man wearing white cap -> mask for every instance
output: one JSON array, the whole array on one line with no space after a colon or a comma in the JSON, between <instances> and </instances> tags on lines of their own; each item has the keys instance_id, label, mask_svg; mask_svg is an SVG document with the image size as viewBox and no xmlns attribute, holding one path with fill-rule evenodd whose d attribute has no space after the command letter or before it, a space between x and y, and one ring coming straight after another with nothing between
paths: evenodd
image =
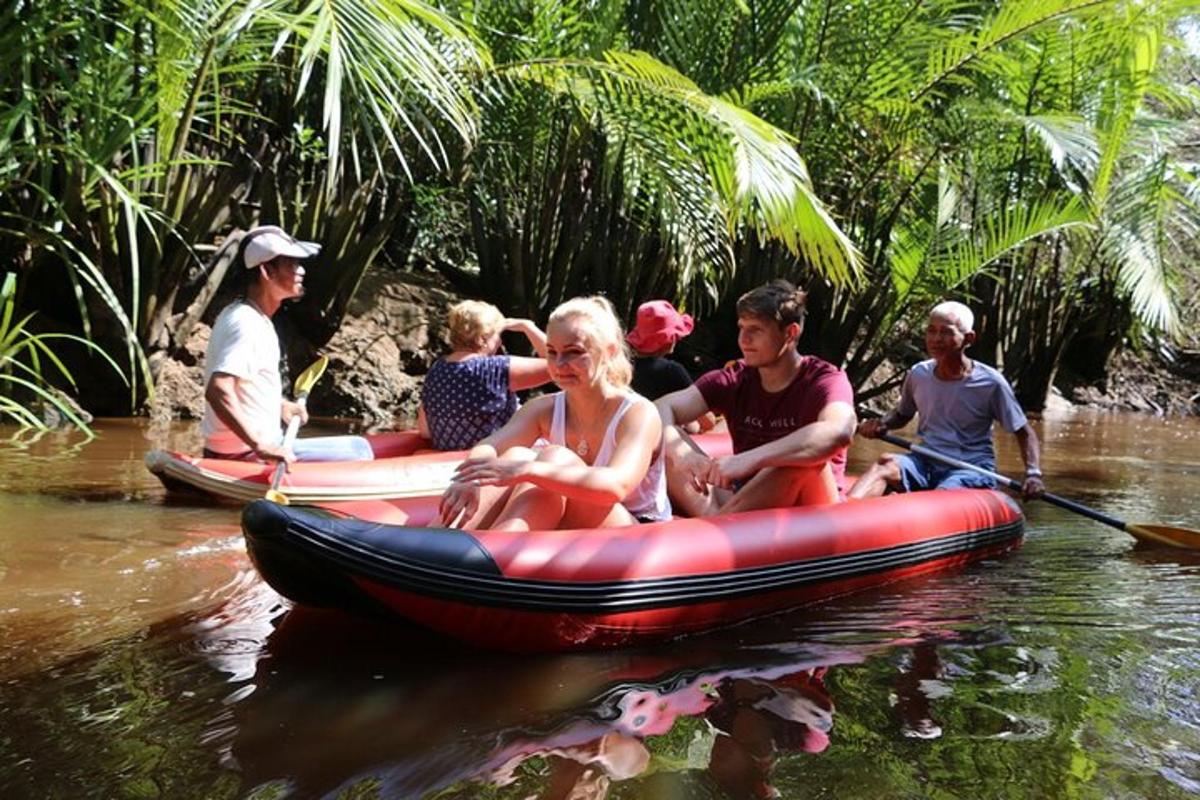
<instances>
[{"instance_id":1,"label":"man wearing white cap","mask_svg":"<svg viewBox=\"0 0 1200 800\"><path fill-rule=\"evenodd\" d=\"M202 425L205 457L245 460L286 461L318 461L369 460L374 456L368 442L360 436L315 437L296 441L291 449L282 447L282 429L297 413L305 423L308 415L301 405L284 399L279 369L280 343L271 319L284 301L302 296L305 271L301 261L320 252L316 243L298 241L276 226L261 226L248 231L242 242L242 268L237 276L243 288L243 296L222 310L213 327L205 362L205 409Z\"/></svg>"}]
</instances>

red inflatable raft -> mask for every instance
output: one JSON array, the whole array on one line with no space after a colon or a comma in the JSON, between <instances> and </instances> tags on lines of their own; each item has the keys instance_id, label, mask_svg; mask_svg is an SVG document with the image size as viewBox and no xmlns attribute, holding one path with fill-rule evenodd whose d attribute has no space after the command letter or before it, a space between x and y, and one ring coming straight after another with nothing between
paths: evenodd
<instances>
[{"instance_id":1,"label":"red inflatable raft","mask_svg":"<svg viewBox=\"0 0 1200 800\"><path fill-rule=\"evenodd\" d=\"M420 527L434 513L434 500L340 504L335 510L285 507L260 500L246 507L242 519L249 554L268 584L297 603L394 614L479 647L532 651L627 645L701 631L902 578L943 569L1012 550L1023 540L1023 518L1017 503L997 491L956 490L915 493L829 506L758 511L704 519L682 519L608 530L541 531L519 534L486 531L470 532Z\"/></svg>"},{"instance_id":2,"label":"red inflatable raft","mask_svg":"<svg viewBox=\"0 0 1200 800\"><path fill-rule=\"evenodd\" d=\"M297 463L285 474L279 488L293 503L320 503L353 500L402 498L441 494L465 453L461 451L432 451L428 440L415 431L367 435L375 456L374 461ZM273 472L273 464L202 458L163 450L153 450L144 457L145 466L161 480L168 491L198 495L244 503L264 496L270 484ZM729 437L723 434L705 434L695 438L710 456L730 453Z\"/></svg>"},{"instance_id":3,"label":"red inflatable raft","mask_svg":"<svg viewBox=\"0 0 1200 800\"><path fill-rule=\"evenodd\" d=\"M429 442L413 430L366 436L376 457L374 461L295 463L283 478L279 489L293 502L311 503L358 499L387 498L440 493L464 455L462 451L440 452L429 450ZM152 450L144 458L145 466L161 480L168 491L203 495L213 498L244 502L263 497L271 482L274 464L204 458L162 450Z\"/></svg>"}]
</instances>

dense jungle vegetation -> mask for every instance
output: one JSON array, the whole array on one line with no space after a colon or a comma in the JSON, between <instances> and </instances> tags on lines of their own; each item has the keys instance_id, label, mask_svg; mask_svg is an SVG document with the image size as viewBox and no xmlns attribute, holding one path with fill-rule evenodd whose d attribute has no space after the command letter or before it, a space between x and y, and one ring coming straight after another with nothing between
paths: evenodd
<instances>
[{"instance_id":1,"label":"dense jungle vegetation","mask_svg":"<svg viewBox=\"0 0 1200 800\"><path fill-rule=\"evenodd\" d=\"M788 277L811 291L805 348L844 365L857 386L888 383L880 367L905 343L933 298L960 296L979 310L977 356L1005 369L1026 406L1039 409L1060 364L1099 375L1122 342L1190 345L1180 332L1197 316L1193 243L1200 220L1200 167L1194 161L1197 96L1190 2L1149 0L843 0L257 0L5 0L0 24L0 269L17 277L0 326L1 414L18 415L20 392L74 372L87 406L104 413L137 411L152 388L157 360L175 351L206 312L236 247L237 231L267 221L324 244L320 267L309 272L304 331L318 347L335 332L366 269L434 269L513 314L542 318L562 298L602 290L628 315L641 299L666 295L701 317L724 314L737 293L769 277Z\"/></svg>"}]
</instances>

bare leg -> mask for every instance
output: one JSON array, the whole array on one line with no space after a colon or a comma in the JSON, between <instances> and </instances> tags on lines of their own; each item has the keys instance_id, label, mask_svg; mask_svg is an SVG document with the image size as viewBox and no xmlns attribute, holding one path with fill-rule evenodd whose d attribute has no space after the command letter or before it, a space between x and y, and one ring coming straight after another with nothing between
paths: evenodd
<instances>
[{"instance_id":1,"label":"bare leg","mask_svg":"<svg viewBox=\"0 0 1200 800\"><path fill-rule=\"evenodd\" d=\"M635 520L621 504L603 506L566 498L555 492L528 484L523 484L514 488L506 504L491 527L497 530L520 531L562 528L586 528L613 527L633 524ZM573 451L557 446L548 446L537 453L537 460L562 466L576 466L584 463Z\"/></svg>"},{"instance_id":2,"label":"bare leg","mask_svg":"<svg viewBox=\"0 0 1200 800\"><path fill-rule=\"evenodd\" d=\"M826 463L818 466L794 467L773 467L762 470L751 479L720 509L720 513L732 513L751 510L811 505L824 505L838 502L837 484L830 466Z\"/></svg>"},{"instance_id":3,"label":"bare leg","mask_svg":"<svg viewBox=\"0 0 1200 800\"><path fill-rule=\"evenodd\" d=\"M474 515L461 526L466 529L489 529L494 526L497 518L510 501L512 495L517 487L504 487L486 486L480 488L480 499L479 506ZM514 447L506 451L501 457L519 460L535 460L538 456L538 452L530 448L522 447Z\"/></svg>"},{"instance_id":4,"label":"bare leg","mask_svg":"<svg viewBox=\"0 0 1200 800\"><path fill-rule=\"evenodd\" d=\"M711 516L720 510L721 500L711 486L706 493L698 490L693 486L689 474L683 466L687 459L697 453L703 454L703 450L681 429L680 434L681 440L667 447L664 451L668 493L674 512L680 516L691 517Z\"/></svg>"},{"instance_id":5,"label":"bare leg","mask_svg":"<svg viewBox=\"0 0 1200 800\"><path fill-rule=\"evenodd\" d=\"M881 496L889 486L898 489L901 485L900 467L892 454L884 454L859 477L847 495L849 499L862 499Z\"/></svg>"}]
</instances>

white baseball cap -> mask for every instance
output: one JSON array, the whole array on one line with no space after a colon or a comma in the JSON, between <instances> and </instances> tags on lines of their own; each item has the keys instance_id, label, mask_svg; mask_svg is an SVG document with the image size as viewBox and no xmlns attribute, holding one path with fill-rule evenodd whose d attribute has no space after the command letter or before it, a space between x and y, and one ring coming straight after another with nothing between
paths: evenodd
<instances>
[{"instance_id":1,"label":"white baseball cap","mask_svg":"<svg viewBox=\"0 0 1200 800\"><path fill-rule=\"evenodd\" d=\"M269 225L254 228L246 233L247 240L244 252L244 261L247 268L255 268L280 256L302 259L316 255L320 250L319 244L297 240L278 227Z\"/></svg>"}]
</instances>

